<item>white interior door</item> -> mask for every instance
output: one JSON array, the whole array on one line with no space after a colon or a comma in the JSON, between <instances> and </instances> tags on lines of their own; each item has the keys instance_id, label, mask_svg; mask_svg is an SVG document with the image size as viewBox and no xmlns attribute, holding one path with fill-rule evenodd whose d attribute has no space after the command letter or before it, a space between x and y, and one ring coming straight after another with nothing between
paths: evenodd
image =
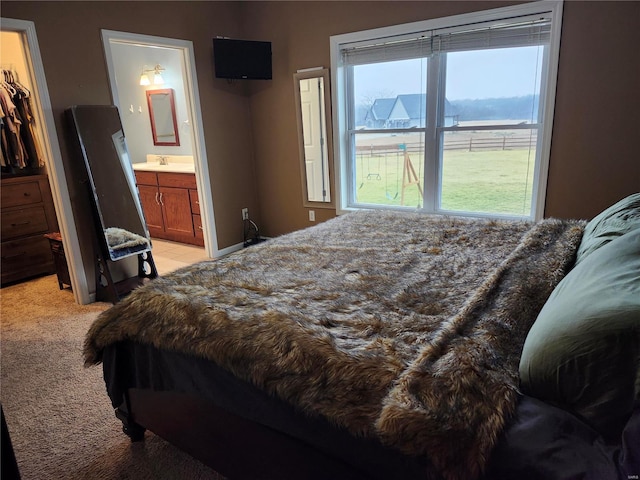
<instances>
[{"instance_id":1,"label":"white interior door","mask_svg":"<svg viewBox=\"0 0 640 480\"><path fill-rule=\"evenodd\" d=\"M328 182L328 154L322 128L325 116L324 107L324 87L322 78L300 79L300 91L303 132L308 201L330 201L326 186Z\"/></svg>"}]
</instances>

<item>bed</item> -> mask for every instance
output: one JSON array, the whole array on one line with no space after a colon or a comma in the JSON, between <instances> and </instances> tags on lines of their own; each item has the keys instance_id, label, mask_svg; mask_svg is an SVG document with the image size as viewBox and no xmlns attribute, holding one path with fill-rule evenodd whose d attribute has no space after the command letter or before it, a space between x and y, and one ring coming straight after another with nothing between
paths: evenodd
<instances>
[{"instance_id":1,"label":"bed","mask_svg":"<svg viewBox=\"0 0 640 480\"><path fill-rule=\"evenodd\" d=\"M550 219L534 222L434 216L409 212L359 211L253 246L219 260L198 263L152 281L100 315L86 336L85 365L103 364L107 391L125 432L137 441L150 429L231 479L333 479L620 478L640 474L636 445L640 444L638 399L640 264L640 193L613 206L591 222ZM576 351L576 345L566 348L567 330L546 333L557 310L569 310L584 293L579 280L586 277L609 302L622 291L623 320L609 333L596 333L608 358L597 352L589 360L589 389L576 380L576 360L550 358ZM603 398L597 395L598 362L616 369ZM555 352L553 336L559 337L563 351ZM580 332L593 329L564 320ZM584 391L572 396L571 387Z\"/></svg>"}]
</instances>

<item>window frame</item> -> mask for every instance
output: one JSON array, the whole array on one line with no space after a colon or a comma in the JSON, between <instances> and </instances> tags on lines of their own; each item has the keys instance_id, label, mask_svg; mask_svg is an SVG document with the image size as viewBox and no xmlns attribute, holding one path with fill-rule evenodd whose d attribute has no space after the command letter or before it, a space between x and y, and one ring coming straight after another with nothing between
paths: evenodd
<instances>
[{"instance_id":1,"label":"window frame","mask_svg":"<svg viewBox=\"0 0 640 480\"><path fill-rule=\"evenodd\" d=\"M409 36L421 31L449 29L480 22L490 22L513 17L541 14L548 14L551 18L550 42L545 53L546 59L541 80L541 102L539 106L539 132L542 136L537 148L533 183L531 216L519 216L442 210L439 206L440 170L440 161L436 161L435 171L425 179L423 207L417 210L427 213L460 215L465 216L540 220L544 214L553 124L562 20L563 0L543 0L535 2L398 25L332 36L330 40L333 122L335 187L336 211L338 215L360 209L414 209L410 207L397 207L354 203L349 200L354 198L350 178L354 178L355 152L349 150L356 147L350 142L349 117L353 115L352 106L356 104L351 97L354 88L349 84L351 76L346 74L347 66L342 64L342 50L345 46L404 35ZM425 127L416 130L425 132L425 154L442 155L442 150L439 146L442 131L447 131L450 127L439 126L440 122L436 121L437 104L443 101L439 97L430 101L427 91L427 119ZM443 75L445 68L430 68L427 75ZM440 62L437 55L430 58L430 62ZM373 133L377 130L365 129L361 133Z\"/></svg>"}]
</instances>

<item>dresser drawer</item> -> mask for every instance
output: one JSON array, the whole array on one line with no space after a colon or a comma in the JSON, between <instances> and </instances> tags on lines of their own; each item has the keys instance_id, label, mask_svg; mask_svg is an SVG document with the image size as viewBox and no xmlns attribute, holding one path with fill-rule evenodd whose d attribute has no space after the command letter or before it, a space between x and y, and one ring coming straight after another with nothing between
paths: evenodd
<instances>
[{"instance_id":1,"label":"dresser drawer","mask_svg":"<svg viewBox=\"0 0 640 480\"><path fill-rule=\"evenodd\" d=\"M18 240L3 242L1 246L2 278L2 283L9 282L31 276L42 274L50 274L55 272L53 258L50 249L48 240L43 235L39 235Z\"/></svg>"},{"instance_id":2,"label":"dresser drawer","mask_svg":"<svg viewBox=\"0 0 640 480\"><path fill-rule=\"evenodd\" d=\"M158 174L158 184L162 186L184 188L196 189L196 183L195 174L187 173L176 173L162 172Z\"/></svg>"},{"instance_id":3,"label":"dresser drawer","mask_svg":"<svg viewBox=\"0 0 640 480\"><path fill-rule=\"evenodd\" d=\"M1 229L1 235L2 241L15 238L22 236L48 232L50 228L48 223L45 209L43 205L10 210L3 210L2 214Z\"/></svg>"},{"instance_id":4,"label":"dresser drawer","mask_svg":"<svg viewBox=\"0 0 640 480\"><path fill-rule=\"evenodd\" d=\"M202 225L201 216L199 215L194 215L196 214L192 215L194 228L194 233L196 238L203 241L204 236L203 233L203 229Z\"/></svg>"},{"instance_id":5,"label":"dresser drawer","mask_svg":"<svg viewBox=\"0 0 640 480\"><path fill-rule=\"evenodd\" d=\"M189 190L191 209L192 213L198 215L201 213L200 210L200 205L199 203L197 190Z\"/></svg>"},{"instance_id":6,"label":"dresser drawer","mask_svg":"<svg viewBox=\"0 0 640 480\"><path fill-rule=\"evenodd\" d=\"M136 183L139 185L154 185L154 186L158 184L157 174L155 172L141 171L135 171Z\"/></svg>"},{"instance_id":7,"label":"dresser drawer","mask_svg":"<svg viewBox=\"0 0 640 480\"><path fill-rule=\"evenodd\" d=\"M2 186L1 197L1 204L3 208L33 204L38 203L43 201L42 194L38 182L23 182L25 183L8 184Z\"/></svg>"}]
</instances>

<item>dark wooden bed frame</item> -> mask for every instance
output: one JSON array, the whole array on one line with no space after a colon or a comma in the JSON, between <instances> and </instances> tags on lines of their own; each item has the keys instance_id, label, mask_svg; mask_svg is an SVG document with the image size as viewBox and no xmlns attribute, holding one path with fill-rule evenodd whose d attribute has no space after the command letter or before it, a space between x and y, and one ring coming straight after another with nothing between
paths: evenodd
<instances>
[{"instance_id":1,"label":"dark wooden bed frame","mask_svg":"<svg viewBox=\"0 0 640 480\"><path fill-rule=\"evenodd\" d=\"M116 415L123 423L123 431L134 441L143 441L146 428L223 475L233 479L330 480L371 480L371 475L291 436L231 413L202 398L192 394L131 388L127 391L125 403L116 410Z\"/></svg>"}]
</instances>

